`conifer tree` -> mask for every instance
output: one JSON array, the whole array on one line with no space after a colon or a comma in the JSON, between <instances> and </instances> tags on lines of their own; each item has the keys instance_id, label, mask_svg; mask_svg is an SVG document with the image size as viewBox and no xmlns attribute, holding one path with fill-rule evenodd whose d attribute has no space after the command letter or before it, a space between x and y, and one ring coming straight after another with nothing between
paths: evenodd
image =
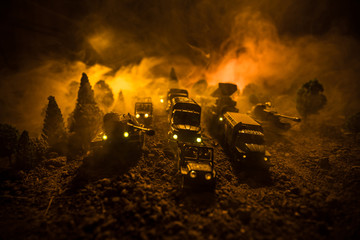
<instances>
[{"instance_id":1,"label":"conifer tree","mask_svg":"<svg viewBox=\"0 0 360 240\"><path fill-rule=\"evenodd\" d=\"M172 66L170 73L169 82L169 88L177 88L178 86L178 80L177 76L175 72L175 70Z\"/></svg>"},{"instance_id":2,"label":"conifer tree","mask_svg":"<svg viewBox=\"0 0 360 240\"><path fill-rule=\"evenodd\" d=\"M49 96L48 99L49 100L48 105L46 111L46 115L44 121L43 129L43 133L48 143L51 150L57 152L63 152L65 148L66 137L66 133L65 128L63 117L54 96Z\"/></svg>"},{"instance_id":3,"label":"conifer tree","mask_svg":"<svg viewBox=\"0 0 360 240\"><path fill-rule=\"evenodd\" d=\"M77 102L75 109L69 118L69 128L71 135L71 139L69 140L69 144L70 150L74 153L82 153L87 150L91 141L96 135L100 128L102 123L102 113L95 102L94 93L91 86L87 76L84 72L82 75L80 86L78 93Z\"/></svg>"},{"instance_id":4,"label":"conifer tree","mask_svg":"<svg viewBox=\"0 0 360 240\"><path fill-rule=\"evenodd\" d=\"M16 167L21 169L28 168L32 165L33 155L32 148L32 144L27 131L25 130L24 130L21 135L18 142L17 146L16 159Z\"/></svg>"},{"instance_id":5,"label":"conifer tree","mask_svg":"<svg viewBox=\"0 0 360 240\"><path fill-rule=\"evenodd\" d=\"M18 138L19 134L17 129L14 127L8 124L0 124L0 157L8 157L10 166L12 163L11 159L12 155L16 152Z\"/></svg>"},{"instance_id":6,"label":"conifer tree","mask_svg":"<svg viewBox=\"0 0 360 240\"><path fill-rule=\"evenodd\" d=\"M108 84L103 80L99 80L95 85L94 87L95 97L96 102L98 103L101 108L107 112L113 104L114 102L114 96L112 90Z\"/></svg>"}]
</instances>

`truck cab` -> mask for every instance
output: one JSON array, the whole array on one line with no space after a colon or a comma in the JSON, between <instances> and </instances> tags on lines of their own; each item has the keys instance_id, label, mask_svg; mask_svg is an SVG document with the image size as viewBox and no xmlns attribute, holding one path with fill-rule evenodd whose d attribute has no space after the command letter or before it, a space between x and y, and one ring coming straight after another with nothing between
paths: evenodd
<instances>
[{"instance_id":1,"label":"truck cab","mask_svg":"<svg viewBox=\"0 0 360 240\"><path fill-rule=\"evenodd\" d=\"M137 120L140 124L144 124L143 125L148 127L149 126L152 124L153 116L153 105L151 99L152 98L144 98L135 103L135 108L134 113Z\"/></svg>"},{"instance_id":2,"label":"truck cab","mask_svg":"<svg viewBox=\"0 0 360 240\"><path fill-rule=\"evenodd\" d=\"M175 88L171 88L171 90L170 88L167 94L167 106L166 110L169 111L171 106L171 102L173 98L178 97L188 97L188 91L184 89Z\"/></svg>"},{"instance_id":3,"label":"truck cab","mask_svg":"<svg viewBox=\"0 0 360 240\"><path fill-rule=\"evenodd\" d=\"M181 175L181 188L200 187L198 186L207 187L213 189L215 188L216 178L216 173L214 167L214 153L213 148L203 146L199 146L186 144L179 144L178 149L178 159L177 163L178 169Z\"/></svg>"},{"instance_id":4,"label":"truck cab","mask_svg":"<svg viewBox=\"0 0 360 240\"><path fill-rule=\"evenodd\" d=\"M265 143L263 130L260 124L246 114L239 113L233 112L227 112L224 114L223 125L223 134L222 138L224 142L225 146L230 152L233 156L235 160L246 165L252 165L269 167L270 166L269 162L270 156L269 152L265 150Z\"/></svg>"},{"instance_id":5,"label":"truck cab","mask_svg":"<svg viewBox=\"0 0 360 240\"><path fill-rule=\"evenodd\" d=\"M177 97L173 98L172 97L170 110L168 118L170 127L169 133L169 142L184 142L188 143L199 144L202 142L201 135L201 129L200 125L201 115L201 107L193 100L186 97Z\"/></svg>"}]
</instances>

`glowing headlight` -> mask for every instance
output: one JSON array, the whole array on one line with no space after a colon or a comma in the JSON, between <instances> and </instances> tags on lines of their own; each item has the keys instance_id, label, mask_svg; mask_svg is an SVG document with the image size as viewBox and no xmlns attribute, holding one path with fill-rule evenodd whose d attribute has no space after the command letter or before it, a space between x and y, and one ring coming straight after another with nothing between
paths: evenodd
<instances>
[{"instance_id":1,"label":"glowing headlight","mask_svg":"<svg viewBox=\"0 0 360 240\"><path fill-rule=\"evenodd\" d=\"M190 174L191 179L192 178L196 178L197 175L195 171L191 171Z\"/></svg>"},{"instance_id":2,"label":"glowing headlight","mask_svg":"<svg viewBox=\"0 0 360 240\"><path fill-rule=\"evenodd\" d=\"M219 117L219 121L223 121L223 117Z\"/></svg>"},{"instance_id":3,"label":"glowing headlight","mask_svg":"<svg viewBox=\"0 0 360 240\"><path fill-rule=\"evenodd\" d=\"M200 137L199 137L195 140L199 143L202 141Z\"/></svg>"},{"instance_id":4,"label":"glowing headlight","mask_svg":"<svg viewBox=\"0 0 360 240\"><path fill-rule=\"evenodd\" d=\"M212 174L210 173L206 173L205 176L206 181L207 180L211 180L212 176Z\"/></svg>"},{"instance_id":5,"label":"glowing headlight","mask_svg":"<svg viewBox=\"0 0 360 240\"><path fill-rule=\"evenodd\" d=\"M242 157L245 159L247 156L244 154Z\"/></svg>"},{"instance_id":6,"label":"glowing headlight","mask_svg":"<svg viewBox=\"0 0 360 240\"><path fill-rule=\"evenodd\" d=\"M140 114L136 114L136 118L140 118Z\"/></svg>"},{"instance_id":7,"label":"glowing headlight","mask_svg":"<svg viewBox=\"0 0 360 240\"><path fill-rule=\"evenodd\" d=\"M164 99L160 99L160 102L163 103L164 101Z\"/></svg>"},{"instance_id":8,"label":"glowing headlight","mask_svg":"<svg viewBox=\"0 0 360 240\"><path fill-rule=\"evenodd\" d=\"M150 115L146 113L145 116L145 118L148 118L149 116Z\"/></svg>"},{"instance_id":9,"label":"glowing headlight","mask_svg":"<svg viewBox=\"0 0 360 240\"><path fill-rule=\"evenodd\" d=\"M173 137L173 139L176 139L174 140L178 139L178 135L176 134L174 134Z\"/></svg>"},{"instance_id":10,"label":"glowing headlight","mask_svg":"<svg viewBox=\"0 0 360 240\"><path fill-rule=\"evenodd\" d=\"M266 157L264 157L264 161L268 161L268 158Z\"/></svg>"},{"instance_id":11,"label":"glowing headlight","mask_svg":"<svg viewBox=\"0 0 360 240\"><path fill-rule=\"evenodd\" d=\"M102 136L103 140L107 140L107 135L104 135Z\"/></svg>"},{"instance_id":12,"label":"glowing headlight","mask_svg":"<svg viewBox=\"0 0 360 240\"><path fill-rule=\"evenodd\" d=\"M128 132L124 132L124 136L126 139L129 135L129 133Z\"/></svg>"}]
</instances>

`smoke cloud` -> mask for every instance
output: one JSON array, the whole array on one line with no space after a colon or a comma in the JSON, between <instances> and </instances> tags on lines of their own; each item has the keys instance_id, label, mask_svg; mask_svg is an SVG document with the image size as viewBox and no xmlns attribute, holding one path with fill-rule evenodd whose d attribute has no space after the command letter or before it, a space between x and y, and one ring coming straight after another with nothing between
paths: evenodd
<instances>
[{"instance_id":1,"label":"smoke cloud","mask_svg":"<svg viewBox=\"0 0 360 240\"><path fill-rule=\"evenodd\" d=\"M132 106L135 96L153 96L165 92L171 66L175 69L180 85L190 89L194 83L201 79L206 79L209 85L215 85L219 82L235 82L241 91L248 83L254 83L271 99L278 110L288 114L296 114L295 105L296 90L304 83L316 77L323 85L328 101L325 111L330 116L344 116L360 111L358 71L360 67L359 33L356 25L358 4L351 1L336 2L320 1L285 2L278 0L240 1L190 0L120 1L113 0L75 1L45 1L41 0L25 1L15 0L5 4L1 9L0 29L2 33L0 48L0 92L0 121L12 124L21 130L28 129L33 136L40 133L43 121L42 113L49 95L54 95L65 118L73 111L82 72L86 72L93 87L100 80L105 80L114 95L114 108L121 90L126 104L125 111L133 112ZM239 103L240 111L247 111L247 106Z\"/></svg>"}]
</instances>

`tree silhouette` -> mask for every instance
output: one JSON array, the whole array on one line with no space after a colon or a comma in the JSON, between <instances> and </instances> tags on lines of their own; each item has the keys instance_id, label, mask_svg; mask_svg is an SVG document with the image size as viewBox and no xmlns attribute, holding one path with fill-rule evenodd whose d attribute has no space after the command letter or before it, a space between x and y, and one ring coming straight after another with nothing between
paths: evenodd
<instances>
[{"instance_id":1,"label":"tree silhouette","mask_svg":"<svg viewBox=\"0 0 360 240\"><path fill-rule=\"evenodd\" d=\"M49 145L50 149L51 150L56 152L63 153L65 149L66 137L65 125L64 122L63 117L54 97L49 95L48 100L49 100L46 111L46 115L44 121L43 129L43 133Z\"/></svg>"},{"instance_id":2,"label":"tree silhouette","mask_svg":"<svg viewBox=\"0 0 360 240\"><path fill-rule=\"evenodd\" d=\"M8 157L9 161L9 165L13 164L12 163L11 160L12 154L16 153L17 143L19 134L17 129L14 127L8 124L0 124L0 157Z\"/></svg>"},{"instance_id":3,"label":"tree silhouette","mask_svg":"<svg viewBox=\"0 0 360 240\"><path fill-rule=\"evenodd\" d=\"M32 144L31 140L30 140L28 132L25 130L24 130L21 135L18 142L17 146L16 159L16 167L21 169L28 168L31 166L32 166L33 155L33 151Z\"/></svg>"},{"instance_id":4,"label":"tree silhouette","mask_svg":"<svg viewBox=\"0 0 360 240\"><path fill-rule=\"evenodd\" d=\"M69 150L73 153L83 153L87 151L89 147L91 140L95 137L101 126L102 122L102 113L95 101L94 94L87 76L84 72L82 75L80 86L78 93L77 103L75 109L72 113L69 118L69 130L71 134L69 141Z\"/></svg>"},{"instance_id":5,"label":"tree silhouette","mask_svg":"<svg viewBox=\"0 0 360 240\"><path fill-rule=\"evenodd\" d=\"M175 70L172 66L170 73L169 82L169 88L177 88L178 86L178 80L177 76L175 72Z\"/></svg>"},{"instance_id":6,"label":"tree silhouette","mask_svg":"<svg viewBox=\"0 0 360 240\"><path fill-rule=\"evenodd\" d=\"M317 79L313 79L306 83L299 89L297 93L296 106L297 110L301 116L305 119L306 119L308 115L315 114L324 107L327 101L326 96L322 94L324 90L323 85L319 83Z\"/></svg>"},{"instance_id":7,"label":"tree silhouette","mask_svg":"<svg viewBox=\"0 0 360 240\"><path fill-rule=\"evenodd\" d=\"M102 109L106 112L110 109L114 102L114 96L112 90L108 84L103 80L99 80L94 86L95 98L96 101Z\"/></svg>"}]
</instances>

